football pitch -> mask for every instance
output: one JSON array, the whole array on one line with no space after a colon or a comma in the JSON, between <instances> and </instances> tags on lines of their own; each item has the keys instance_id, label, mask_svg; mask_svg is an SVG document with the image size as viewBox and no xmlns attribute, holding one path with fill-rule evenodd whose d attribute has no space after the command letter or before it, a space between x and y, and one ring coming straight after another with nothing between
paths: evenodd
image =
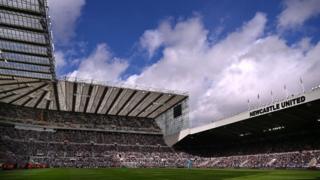
<instances>
[{"instance_id":1,"label":"football pitch","mask_svg":"<svg viewBox=\"0 0 320 180\"><path fill-rule=\"evenodd\" d=\"M98 180L106 179L107 180L125 180L129 179L136 180L144 180L148 179L157 180L225 180L289 180L320 180L320 171L304 170L261 170L239 169L137 169L117 168L95 169L77 169L71 168L57 169L52 168L48 169L17 170L7 171L0 171L0 180L20 180L24 179L33 180L49 180L53 179L64 180L79 180L83 179Z\"/></svg>"}]
</instances>

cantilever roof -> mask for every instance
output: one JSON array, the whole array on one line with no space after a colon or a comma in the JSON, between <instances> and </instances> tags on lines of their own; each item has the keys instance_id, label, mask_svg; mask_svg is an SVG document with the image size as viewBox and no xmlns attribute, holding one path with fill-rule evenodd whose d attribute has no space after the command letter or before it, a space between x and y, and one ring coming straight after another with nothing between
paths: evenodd
<instances>
[{"instance_id":1,"label":"cantilever roof","mask_svg":"<svg viewBox=\"0 0 320 180\"><path fill-rule=\"evenodd\" d=\"M308 124L309 131L313 127L318 128L320 124L320 113L319 109L320 105L320 90L318 87L317 89L290 97L271 104L247 111L241 113L236 115L201 126L182 130L182 131L169 137L165 137L166 142L170 145L173 145L177 143L183 143L197 136L202 138L198 138L193 142L199 141L200 144L201 139L206 139L207 146L212 142L219 143L228 138L239 138L243 136L254 137L261 132L266 134L278 130L293 131L293 128L301 129L306 128L302 125ZM270 107L268 112L259 111L274 105L276 108L278 103L282 107L270 111ZM264 113L252 115L251 113L257 111ZM303 97L303 101L292 103L295 100L301 100ZM292 102L287 105L283 107L283 103L286 104L286 102Z\"/></svg>"},{"instance_id":2,"label":"cantilever roof","mask_svg":"<svg viewBox=\"0 0 320 180\"><path fill-rule=\"evenodd\" d=\"M37 79L24 78L9 76L0 75L0 102L31 107L37 107L42 108L55 109L55 104L49 102L54 99L54 95L52 89L52 83L48 81L44 81Z\"/></svg>"},{"instance_id":3,"label":"cantilever roof","mask_svg":"<svg viewBox=\"0 0 320 180\"><path fill-rule=\"evenodd\" d=\"M0 102L36 108L54 110L90 113L125 116L145 117L154 118L176 104L188 97L183 93L177 93L168 91L148 90L118 86L79 82L75 82L63 80L57 80L55 75L54 66L53 48L50 30L50 25L46 0L0 0Z\"/></svg>"},{"instance_id":4,"label":"cantilever roof","mask_svg":"<svg viewBox=\"0 0 320 180\"><path fill-rule=\"evenodd\" d=\"M58 82L56 85L57 91L59 95L59 105L61 110L66 111L70 111L103 114L125 116L143 117L154 118L176 104L187 98L187 96L183 94L170 93L166 92L135 89L117 86L110 86L97 84L93 84L81 82L73 82L64 80Z\"/></svg>"},{"instance_id":5,"label":"cantilever roof","mask_svg":"<svg viewBox=\"0 0 320 180\"><path fill-rule=\"evenodd\" d=\"M164 91L154 91L139 89L135 89L117 86L112 86L79 82L75 82L63 80L54 82L36 79L7 76L2 75L0 78L0 102L8 103L18 105L43 109L90 113L124 116L128 116L154 118L188 97L186 94L181 94Z\"/></svg>"}]
</instances>

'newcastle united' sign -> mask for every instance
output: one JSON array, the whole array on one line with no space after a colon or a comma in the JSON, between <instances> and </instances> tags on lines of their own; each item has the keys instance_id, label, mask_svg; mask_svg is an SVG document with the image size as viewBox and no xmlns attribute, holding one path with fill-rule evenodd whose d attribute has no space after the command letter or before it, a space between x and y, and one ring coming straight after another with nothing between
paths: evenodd
<instances>
[{"instance_id":1,"label":"'newcastle united' sign","mask_svg":"<svg viewBox=\"0 0 320 180\"><path fill-rule=\"evenodd\" d=\"M252 117L264 114L278 110L283 109L300 104L304 102L305 102L306 99L305 96L302 96L300 97L288 100L278 103L256 110L250 112L250 117Z\"/></svg>"}]
</instances>

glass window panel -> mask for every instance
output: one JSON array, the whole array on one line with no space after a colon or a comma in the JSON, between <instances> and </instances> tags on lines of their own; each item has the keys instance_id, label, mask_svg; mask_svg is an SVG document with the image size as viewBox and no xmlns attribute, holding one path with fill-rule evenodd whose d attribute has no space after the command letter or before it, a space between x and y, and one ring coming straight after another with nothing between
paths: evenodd
<instances>
[{"instance_id":1,"label":"glass window panel","mask_svg":"<svg viewBox=\"0 0 320 180\"><path fill-rule=\"evenodd\" d=\"M7 75L19 76L28 77L36 78L47 79L52 79L52 75L50 74L37 73L31 72L20 71L16 70L4 69L0 69L0 74Z\"/></svg>"},{"instance_id":2,"label":"glass window panel","mask_svg":"<svg viewBox=\"0 0 320 180\"><path fill-rule=\"evenodd\" d=\"M9 24L9 25L25 27L39 30L43 30L43 28L41 24L41 19L42 17L24 14L23 13L11 12L13 11L0 10L0 22L5 24Z\"/></svg>"},{"instance_id":3,"label":"glass window panel","mask_svg":"<svg viewBox=\"0 0 320 180\"><path fill-rule=\"evenodd\" d=\"M34 63L48 65L50 64L50 62L49 58L42 57L36 56L27 55L12 53L4 52L3 51L2 56L0 56L1 59L5 59L10 60L21 62Z\"/></svg>"},{"instance_id":4,"label":"glass window panel","mask_svg":"<svg viewBox=\"0 0 320 180\"><path fill-rule=\"evenodd\" d=\"M0 49L21 52L36 54L43 55L47 55L47 48L42 46L31 45L27 44L13 42L7 41L0 41Z\"/></svg>"},{"instance_id":5,"label":"glass window panel","mask_svg":"<svg viewBox=\"0 0 320 180\"><path fill-rule=\"evenodd\" d=\"M8 6L8 7L20 9L29 11L40 12L40 6L38 2L39 1L27 0L0 0L0 4L4 6Z\"/></svg>"},{"instance_id":6,"label":"glass window panel","mask_svg":"<svg viewBox=\"0 0 320 180\"><path fill-rule=\"evenodd\" d=\"M46 66L33 65L20 63L8 62L0 61L0 67L10 68L15 69L27 70L32 71L36 71L41 72L50 73L50 67Z\"/></svg>"},{"instance_id":7,"label":"glass window panel","mask_svg":"<svg viewBox=\"0 0 320 180\"><path fill-rule=\"evenodd\" d=\"M31 31L27 31L12 29L13 28L0 27L0 37L17 40L20 40L30 42L34 42L44 44L46 44L46 40L44 34L32 32Z\"/></svg>"}]
</instances>

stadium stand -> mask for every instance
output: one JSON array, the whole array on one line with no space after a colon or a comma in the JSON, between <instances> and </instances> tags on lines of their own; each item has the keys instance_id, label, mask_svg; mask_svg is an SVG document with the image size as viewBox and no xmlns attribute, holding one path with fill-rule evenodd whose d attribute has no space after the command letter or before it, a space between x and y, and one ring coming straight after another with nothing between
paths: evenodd
<instances>
[{"instance_id":1,"label":"stadium stand","mask_svg":"<svg viewBox=\"0 0 320 180\"><path fill-rule=\"evenodd\" d=\"M154 121L148 118L132 117L111 116L105 115L99 115L83 113L68 112L54 111L50 111L38 109L33 109L22 107L17 108L16 106L3 104L0 108L2 113L0 117L3 121L10 120L10 122L23 123L27 123L35 125L48 125L60 127L79 128L107 129L112 130L134 130L154 132L160 132L159 128Z\"/></svg>"},{"instance_id":2,"label":"stadium stand","mask_svg":"<svg viewBox=\"0 0 320 180\"><path fill-rule=\"evenodd\" d=\"M3 169L27 168L66 167L94 168L99 167L188 167L211 168L320 168L320 133L319 129L320 121L320 89L314 89L309 93L292 97L199 127L191 128L188 123L188 94L172 91L120 86L93 82L83 82L79 80L70 81L66 79L61 80L57 79L54 68L53 46L47 4L46 0L0 0L0 163Z\"/></svg>"},{"instance_id":3,"label":"stadium stand","mask_svg":"<svg viewBox=\"0 0 320 180\"><path fill-rule=\"evenodd\" d=\"M102 122L98 119L102 115L90 115L82 113L73 113L42 110L38 110L5 104L1 104L0 108L1 116L1 159L4 162L14 164L18 167L24 167L28 163L38 163L47 165L51 167L119 167L123 166L128 167L184 167L187 157L190 158L187 154L180 152L176 152L165 144L164 140L159 128L156 124L154 120L142 118L133 118L129 117L126 119L127 123L123 124L116 121L124 121L116 117L107 117L117 119L109 121L112 123L107 124L103 123L103 126L99 128L88 126L88 121L99 120L94 122ZM64 126L58 126L62 119L61 114L65 113L66 121L73 120ZM108 126L114 126L118 128L104 128ZM42 123L38 122L50 122L50 124ZM136 122L128 122L129 121L138 121Z\"/></svg>"},{"instance_id":4,"label":"stadium stand","mask_svg":"<svg viewBox=\"0 0 320 180\"><path fill-rule=\"evenodd\" d=\"M55 128L59 121L61 112L56 111L38 110L5 104L1 104L1 124L0 128L1 136L1 152L0 159L2 163L7 163L15 165L17 167L25 167L29 164L40 164L46 167L81 167L85 168L108 167L186 167L188 159L193 161L193 167L206 168L302 168L317 167L320 159L320 152L318 143L311 147L308 139L302 138L296 143L282 143L283 141L276 143L247 144L248 148L232 148L233 151L220 150L215 154L207 149L200 151L195 148L191 149L198 151L195 153L186 153L165 145L162 134L153 130L158 128L155 123L148 132L140 130L142 126L145 130L150 126L150 122L142 120L139 127L130 131L121 131L121 125L116 130L88 127L81 129L75 128L70 124L86 124L93 118L99 118L100 115L89 115L82 113L70 113L66 112L66 120L71 119L75 120L66 125ZM48 121L50 118L50 125L35 123L38 121ZM10 120L4 121L9 116ZM123 130L128 130L125 125ZM34 122L30 125L30 119ZM13 122L12 119L18 119ZM23 121L28 119L27 123ZM43 114L47 115L43 118ZM299 151L295 151L298 147Z\"/></svg>"}]
</instances>

